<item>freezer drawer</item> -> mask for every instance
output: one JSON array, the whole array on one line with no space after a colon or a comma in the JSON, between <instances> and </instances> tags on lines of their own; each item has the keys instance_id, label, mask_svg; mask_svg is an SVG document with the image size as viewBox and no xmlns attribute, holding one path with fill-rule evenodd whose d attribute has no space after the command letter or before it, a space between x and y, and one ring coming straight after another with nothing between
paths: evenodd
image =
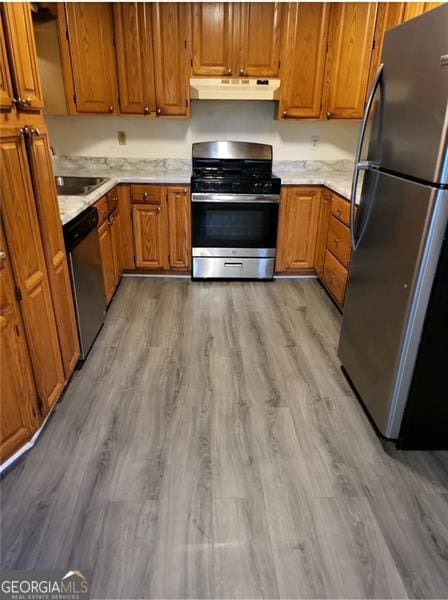
<instances>
[{"instance_id":1,"label":"freezer drawer","mask_svg":"<svg viewBox=\"0 0 448 600\"><path fill-rule=\"evenodd\" d=\"M273 279L275 258L233 258L211 257L193 257L192 276L195 279L213 279L217 278L232 279Z\"/></svg>"},{"instance_id":2,"label":"freezer drawer","mask_svg":"<svg viewBox=\"0 0 448 600\"><path fill-rule=\"evenodd\" d=\"M352 256L339 347L339 356L343 365L366 407L379 429L386 437L397 438L412 375L423 322L436 266L448 220L448 192L375 171L368 170L364 178L356 236L360 240Z\"/></svg>"}]
</instances>

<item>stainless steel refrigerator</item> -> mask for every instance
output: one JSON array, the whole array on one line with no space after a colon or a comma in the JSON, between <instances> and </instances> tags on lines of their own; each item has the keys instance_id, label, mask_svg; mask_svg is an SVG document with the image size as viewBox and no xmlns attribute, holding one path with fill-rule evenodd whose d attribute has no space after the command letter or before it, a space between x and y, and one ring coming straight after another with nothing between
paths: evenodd
<instances>
[{"instance_id":1,"label":"stainless steel refrigerator","mask_svg":"<svg viewBox=\"0 0 448 600\"><path fill-rule=\"evenodd\" d=\"M448 181L448 5L444 5L386 32L381 65L369 96L361 128L352 187L352 257L342 323L339 351L342 366L378 431L401 447L448 447L448 330L447 261ZM367 160L361 160L365 134L373 110ZM360 171L363 175L359 207L355 221L355 200ZM413 416L412 433L409 423L409 415Z\"/></svg>"}]
</instances>

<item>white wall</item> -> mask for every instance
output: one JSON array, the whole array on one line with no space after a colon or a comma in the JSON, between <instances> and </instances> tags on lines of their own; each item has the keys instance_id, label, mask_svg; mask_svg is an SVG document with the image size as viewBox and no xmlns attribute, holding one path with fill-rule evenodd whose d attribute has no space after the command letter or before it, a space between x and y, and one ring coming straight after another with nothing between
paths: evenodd
<instances>
[{"instance_id":1,"label":"white wall","mask_svg":"<svg viewBox=\"0 0 448 600\"><path fill-rule=\"evenodd\" d=\"M141 118L100 116L96 117L88 116L46 116L50 139L58 154L139 158L190 158L192 142L211 140L242 140L273 144L275 160L320 160L353 159L360 121L280 121L274 119L275 103L266 101L192 101L192 115L190 119L168 119L148 120ZM127 145L123 146L118 145L117 130L126 131ZM320 137L316 148L312 147L311 139L314 134Z\"/></svg>"}]
</instances>

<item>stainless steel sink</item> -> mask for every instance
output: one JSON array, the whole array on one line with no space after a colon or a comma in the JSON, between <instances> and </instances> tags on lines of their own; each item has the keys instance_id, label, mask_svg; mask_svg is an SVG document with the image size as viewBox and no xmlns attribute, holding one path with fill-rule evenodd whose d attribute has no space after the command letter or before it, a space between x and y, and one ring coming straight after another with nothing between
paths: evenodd
<instances>
[{"instance_id":1,"label":"stainless steel sink","mask_svg":"<svg viewBox=\"0 0 448 600\"><path fill-rule=\"evenodd\" d=\"M108 180L107 178L87 177L80 177L66 176L68 177L56 176L55 181L58 195L87 195Z\"/></svg>"}]
</instances>

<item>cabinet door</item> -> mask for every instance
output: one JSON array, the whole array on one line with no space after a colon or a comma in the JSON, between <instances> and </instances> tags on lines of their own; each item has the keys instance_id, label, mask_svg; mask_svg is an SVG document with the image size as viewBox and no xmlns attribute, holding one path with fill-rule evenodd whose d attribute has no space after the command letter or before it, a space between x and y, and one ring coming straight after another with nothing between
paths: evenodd
<instances>
[{"instance_id":1,"label":"cabinet door","mask_svg":"<svg viewBox=\"0 0 448 600\"><path fill-rule=\"evenodd\" d=\"M370 89L379 66L382 53L385 32L403 22L406 3L402 2L380 2L378 5L378 10L375 28L374 40L370 68L369 80L367 88L367 94Z\"/></svg>"},{"instance_id":2,"label":"cabinet door","mask_svg":"<svg viewBox=\"0 0 448 600\"><path fill-rule=\"evenodd\" d=\"M172 269L185 270L189 270L191 265L191 224L190 201L189 189L184 187L167 187L167 194L168 215L169 229L169 254L170 266Z\"/></svg>"},{"instance_id":3,"label":"cabinet door","mask_svg":"<svg viewBox=\"0 0 448 600\"><path fill-rule=\"evenodd\" d=\"M137 268L158 269L169 269L167 241L167 229L165 212L160 205L133 205L132 210L135 250L135 263Z\"/></svg>"},{"instance_id":4,"label":"cabinet door","mask_svg":"<svg viewBox=\"0 0 448 600\"><path fill-rule=\"evenodd\" d=\"M62 390L65 381L53 306L33 193L24 142L21 136L16 133L9 135L3 135L0 141L2 170L1 184L2 206L2 213L7 241L11 257L16 284L20 290L22 313L39 397L43 405L43 409L46 413L57 399Z\"/></svg>"},{"instance_id":5,"label":"cabinet door","mask_svg":"<svg viewBox=\"0 0 448 600\"><path fill-rule=\"evenodd\" d=\"M443 4L442 2L409 2L405 4L405 7L403 21L406 21L422 14L426 12Z\"/></svg>"},{"instance_id":6,"label":"cabinet door","mask_svg":"<svg viewBox=\"0 0 448 600\"><path fill-rule=\"evenodd\" d=\"M46 134L33 132L27 136L27 144L35 193L35 197L50 284L65 375L66 379L70 377L75 367L79 357L79 345L77 327L72 293L58 204L53 174L52 163Z\"/></svg>"},{"instance_id":7,"label":"cabinet door","mask_svg":"<svg viewBox=\"0 0 448 600\"><path fill-rule=\"evenodd\" d=\"M134 245L132 223L132 219L130 195L130 185L123 184L118 186L118 196L120 217L121 235L121 247L122 269L135 269L134 250Z\"/></svg>"},{"instance_id":8,"label":"cabinet door","mask_svg":"<svg viewBox=\"0 0 448 600\"><path fill-rule=\"evenodd\" d=\"M254 2L240 4L241 15L240 20L239 45L240 51L238 71L235 75L251 77L278 77L280 65L281 3Z\"/></svg>"},{"instance_id":9,"label":"cabinet door","mask_svg":"<svg viewBox=\"0 0 448 600\"><path fill-rule=\"evenodd\" d=\"M326 189L322 189L321 193L319 214L315 255L314 262L314 267L316 272L319 277L322 277L324 268L325 256L329 224L331 203L331 192Z\"/></svg>"},{"instance_id":10,"label":"cabinet door","mask_svg":"<svg viewBox=\"0 0 448 600\"><path fill-rule=\"evenodd\" d=\"M285 41L281 70L282 85L280 89L281 96L279 110L279 117L284 118L319 118L321 111L329 17L330 7L325 3L289 3L287 10Z\"/></svg>"},{"instance_id":11,"label":"cabinet door","mask_svg":"<svg viewBox=\"0 0 448 600\"><path fill-rule=\"evenodd\" d=\"M151 10L149 4L136 2L114 4L114 24L118 81L120 112L127 114L149 114L156 111L153 59L152 43Z\"/></svg>"},{"instance_id":12,"label":"cabinet door","mask_svg":"<svg viewBox=\"0 0 448 600\"><path fill-rule=\"evenodd\" d=\"M22 101L18 106L22 110L43 108L43 99L40 81L31 15L30 3L26 2L9 3L5 2L3 8L5 19L5 26L9 42L10 65L18 99Z\"/></svg>"},{"instance_id":13,"label":"cabinet door","mask_svg":"<svg viewBox=\"0 0 448 600\"><path fill-rule=\"evenodd\" d=\"M189 59L190 17L190 5L181 3L153 3L152 11L153 40L157 112L158 116L189 116L189 72L188 63Z\"/></svg>"},{"instance_id":14,"label":"cabinet door","mask_svg":"<svg viewBox=\"0 0 448 600\"><path fill-rule=\"evenodd\" d=\"M11 78L9 66L3 22L0 15L0 109L11 109L13 95Z\"/></svg>"},{"instance_id":15,"label":"cabinet door","mask_svg":"<svg viewBox=\"0 0 448 600\"><path fill-rule=\"evenodd\" d=\"M362 118L367 88L374 32L377 3L333 3L331 9L330 32L330 43L327 64L327 81L326 114L327 118Z\"/></svg>"},{"instance_id":16,"label":"cabinet door","mask_svg":"<svg viewBox=\"0 0 448 600\"><path fill-rule=\"evenodd\" d=\"M107 305L112 298L116 287L116 274L113 255L113 249L111 232L108 220L106 219L98 229L99 242L100 248L101 261L103 278L104 294Z\"/></svg>"},{"instance_id":17,"label":"cabinet door","mask_svg":"<svg viewBox=\"0 0 448 600\"><path fill-rule=\"evenodd\" d=\"M1 408L0 433L0 463L5 460L29 440L39 425L36 402L37 398L32 369L21 313L14 291L15 286L3 231L0 226L0 346L1 368L0 386Z\"/></svg>"},{"instance_id":18,"label":"cabinet door","mask_svg":"<svg viewBox=\"0 0 448 600\"><path fill-rule=\"evenodd\" d=\"M114 269L114 282L116 288L120 280L122 272L121 242L121 216L118 208L110 217L109 224L110 222L110 232L112 244L112 249Z\"/></svg>"},{"instance_id":19,"label":"cabinet door","mask_svg":"<svg viewBox=\"0 0 448 600\"><path fill-rule=\"evenodd\" d=\"M198 76L206 76L217 77L227 75L234 75L233 34L234 4L227 2L196 2L192 4L193 18L193 41L192 74Z\"/></svg>"},{"instance_id":20,"label":"cabinet door","mask_svg":"<svg viewBox=\"0 0 448 600\"><path fill-rule=\"evenodd\" d=\"M316 243L320 191L318 187L293 186L282 190L279 220L279 233L278 237L276 269L278 271L309 269L313 267Z\"/></svg>"},{"instance_id":21,"label":"cabinet door","mask_svg":"<svg viewBox=\"0 0 448 600\"><path fill-rule=\"evenodd\" d=\"M78 112L97 113L112 113L116 110L117 98L115 79L115 63L113 45L112 9L110 4L104 3L74 2L65 4L67 21L73 82L76 108Z\"/></svg>"}]
</instances>

